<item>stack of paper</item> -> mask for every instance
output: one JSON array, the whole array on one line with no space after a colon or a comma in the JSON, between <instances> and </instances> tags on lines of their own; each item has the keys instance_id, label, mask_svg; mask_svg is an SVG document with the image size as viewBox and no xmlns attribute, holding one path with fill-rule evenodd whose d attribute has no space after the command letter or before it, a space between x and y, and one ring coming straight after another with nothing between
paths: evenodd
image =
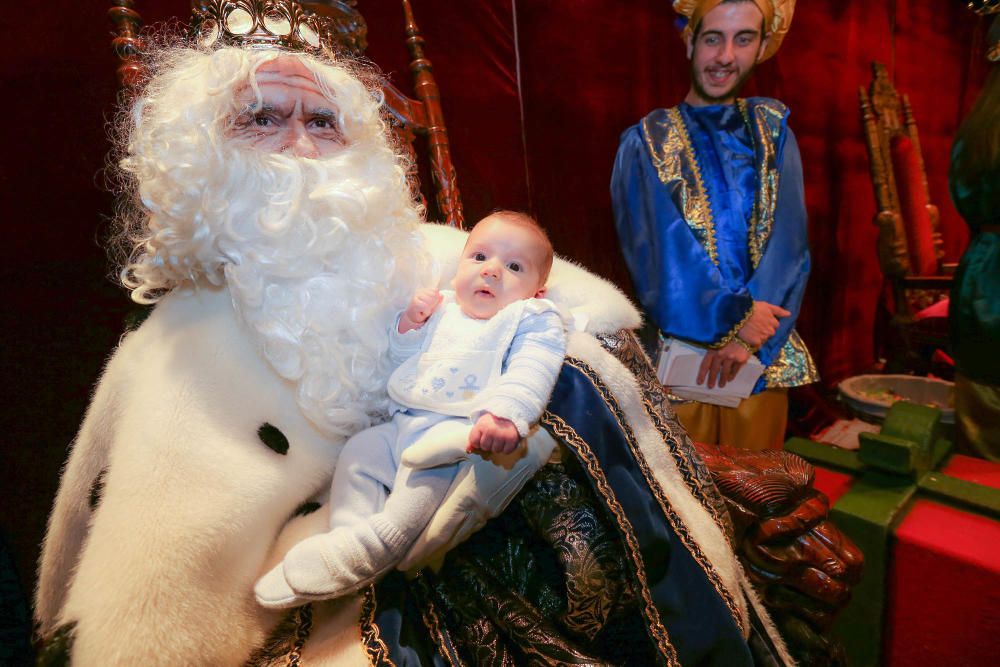
<instances>
[{"instance_id":1,"label":"stack of paper","mask_svg":"<svg viewBox=\"0 0 1000 667\"><path fill-rule=\"evenodd\" d=\"M708 350L672 338L661 351L657 371L660 382L669 388L670 392L681 398L730 407L737 407L743 398L748 398L764 368L756 356L751 355L750 359L742 366L733 380L726 383L724 387L716 386L710 390L705 384L696 384L699 368Z\"/></svg>"}]
</instances>

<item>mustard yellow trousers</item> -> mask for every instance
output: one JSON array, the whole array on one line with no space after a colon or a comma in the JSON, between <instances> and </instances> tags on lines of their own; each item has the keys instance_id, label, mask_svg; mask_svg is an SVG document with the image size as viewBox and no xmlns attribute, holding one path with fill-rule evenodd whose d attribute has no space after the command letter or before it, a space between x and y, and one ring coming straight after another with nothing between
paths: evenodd
<instances>
[{"instance_id":1,"label":"mustard yellow trousers","mask_svg":"<svg viewBox=\"0 0 1000 667\"><path fill-rule=\"evenodd\" d=\"M674 406L678 418L693 440L708 444L724 444L751 450L780 449L783 445L788 413L788 389L769 389L743 400L738 407L732 408L697 402L685 403Z\"/></svg>"}]
</instances>

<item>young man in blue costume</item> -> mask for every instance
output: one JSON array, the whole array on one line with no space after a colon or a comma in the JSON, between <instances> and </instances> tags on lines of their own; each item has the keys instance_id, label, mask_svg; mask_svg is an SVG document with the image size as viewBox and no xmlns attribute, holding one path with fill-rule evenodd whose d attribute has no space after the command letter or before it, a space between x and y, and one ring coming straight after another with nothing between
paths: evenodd
<instances>
[{"instance_id":1,"label":"young man in blue costume","mask_svg":"<svg viewBox=\"0 0 1000 667\"><path fill-rule=\"evenodd\" d=\"M691 87L684 101L673 109L656 109L622 135L611 184L618 236L641 303L659 332L659 353L663 353L674 338L708 347L697 380L710 388L730 382L753 354L766 367L750 396L734 408L696 402L676 405L677 415L694 440L758 449L781 446L787 418L787 388L817 381L817 373L809 353L794 328L810 268L800 154L793 134L787 125L788 109L779 101L766 98L737 99L737 93L756 65L776 53L791 23L795 0L674 0L674 9L688 20L683 34L691 64Z\"/></svg>"}]
</instances>

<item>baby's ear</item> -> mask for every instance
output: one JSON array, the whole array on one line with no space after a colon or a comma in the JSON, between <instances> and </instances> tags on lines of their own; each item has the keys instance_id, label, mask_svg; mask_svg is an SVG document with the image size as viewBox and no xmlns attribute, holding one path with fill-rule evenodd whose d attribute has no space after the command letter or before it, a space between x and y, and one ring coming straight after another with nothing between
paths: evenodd
<instances>
[{"instance_id":1,"label":"baby's ear","mask_svg":"<svg viewBox=\"0 0 1000 667\"><path fill-rule=\"evenodd\" d=\"M534 295L534 298L540 298L544 297L547 292L547 286L542 286L542 287L538 289Z\"/></svg>"}]
</instances>

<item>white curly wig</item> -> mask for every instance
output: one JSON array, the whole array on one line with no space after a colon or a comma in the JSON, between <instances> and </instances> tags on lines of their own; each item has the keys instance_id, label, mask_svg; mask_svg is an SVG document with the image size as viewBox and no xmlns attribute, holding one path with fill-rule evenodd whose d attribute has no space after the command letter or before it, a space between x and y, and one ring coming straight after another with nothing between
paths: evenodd
<instances>
[{"instance_id":1,"label":"white curly wig","mask_svg":"<svg viewBox=\"0 0 1000 667\"><path fill-rule=\"evenodd\" d=\"M125 154L120 163L130 197L119 217L130 252L120 276L135 302L152 304L175 289L228 285L236 308L275 371L297 384L300 408L323 431L349 436L386 410L388 328L416 287L427 282L428 263L417 228L422 214L408 187L405 162L393 152L380 113L380 98L343 65L302 54L229 48L210 52L182 47L163 52L122 133ZM228 141L227 133L239 111L239 90L256 89L255 74L264 63L279 57L300 58L335 109L345 148L327 158L309 159L254 151Z\"/></svg>"}]
</instances>

